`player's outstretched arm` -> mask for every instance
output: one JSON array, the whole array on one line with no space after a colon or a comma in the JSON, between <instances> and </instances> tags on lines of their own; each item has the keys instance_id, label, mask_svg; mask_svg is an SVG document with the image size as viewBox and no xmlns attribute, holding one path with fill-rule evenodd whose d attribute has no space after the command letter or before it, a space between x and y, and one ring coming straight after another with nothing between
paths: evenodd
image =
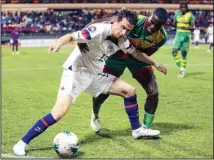
<instances>
[{"instance_id":1,"label":"player's outstretched arm","mask_svg":"<svg viewBox=\"0 0 214 160\"><path fill-rule=\"evenodd\" d=\"M61 37L54 43L50 45L48 51L50 52L48 53L53 52L58 52L60 48L64 45L69 43L75 41L74 34L75 33L70 33L72 34L67 34Z\"/></svg>"},{"instance_id":2,"label":"player's outstretched arm","mask_svg":"<svg viewBox=\"0 0 214 160\"><path fill-rule=\"evenodd\" d=\"M152 57L150 57L144 53L138 50L136 50L136 51L132 53L132 56L140 61L150 64L153 66L159 71L165 74L166 76L167 72L167 68L162 64L159 64L152 59L150 58Z\"/></svg>"},{"instance_id":3,"label":"player's outstretched arm","mask_svg":"<svg viewBox=\"0 0 214 160\"><path fill-rule=\"evenodd\" d=\"M160 65L158 64L147 55L141 51L136 49L128 39L124 37L125 38L120 38L118 42L118 45L121 50L125 53L129 53L130 54L135 58L140 61L150 64L158 69L158 71L163 72L161 73L167 74L167 70L165 66L164 65Z\"/></svg>"}]
</instances>

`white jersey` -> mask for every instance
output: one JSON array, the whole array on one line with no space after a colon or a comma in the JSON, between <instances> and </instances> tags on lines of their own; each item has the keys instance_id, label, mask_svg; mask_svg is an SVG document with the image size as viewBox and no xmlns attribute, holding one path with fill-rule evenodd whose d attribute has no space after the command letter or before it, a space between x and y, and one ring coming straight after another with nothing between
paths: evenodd
<instances>
[{"instance_id":1,"label":"white jersey","mask_svg":"<svg viewBox=\"0 0 214 160\"><path fill-rule=\"evenodd\" d=\"M121 49L124 50L123 48L123 44L125 44L129 46L129 42L127 38L121 38L118 40L118 44L116 44L112 42L110 37L112 24L106 23L97 23L89 26L80 31L75 32L75 38L78 43L86 43L88 46L89 50L85 53L81 53L78 46L77 45L71 54L65 62L63 66L66 69L71 69L74 71L87 71L93 74L97 74L102 72L105 62L107 58Z\"/></svg>"},{"instance_id":2,"label":"white jersey","mask_svg":"<svg viewBox=\"0 0 214 160\"><path fill-rule=\"evenodd\" d=\"M195 41L199 41L200 39L200 29L195 29L193 33L194 35L194 39Z\"/></svg>"}]
</instances>

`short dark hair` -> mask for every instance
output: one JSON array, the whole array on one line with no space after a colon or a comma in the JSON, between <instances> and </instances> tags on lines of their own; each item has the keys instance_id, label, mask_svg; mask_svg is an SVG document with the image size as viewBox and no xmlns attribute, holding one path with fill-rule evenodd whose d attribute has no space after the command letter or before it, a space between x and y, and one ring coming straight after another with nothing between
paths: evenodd
<instances>
[{"instance_id":1,"label":"short dark hair","mask_svg":"<svg viewBox=\"0 0 214 160\"><path fill-rule=\"evenodd\" d=\"M156 21L158 23L162 25L165 25L167 21L168 17L168 13L166 9L159 7L160 8L156 8L153 12L152 16Z\"/></svg>"},{"instance_id":2,"label":"short dark hair","mask_svg":"<svg viewBox=\"0 0 214 160\"><path fill-rule=\"evenodd\" d=\"M130 24L135 25L136 25L138 20L137 15L138 14L134 11L126 9L122 9L117 15L118 17L117 21L119 22L122 21L123 18L126 18Z\"/></svg>"}]
</instances>

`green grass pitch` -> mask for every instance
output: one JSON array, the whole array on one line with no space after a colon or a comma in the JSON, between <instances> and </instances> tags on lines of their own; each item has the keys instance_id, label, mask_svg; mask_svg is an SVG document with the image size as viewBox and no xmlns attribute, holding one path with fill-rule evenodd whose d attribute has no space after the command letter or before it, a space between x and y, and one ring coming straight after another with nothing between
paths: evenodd
<instances>
[{"instance_id":1,"label":"green grass pitch","mask_svg":"<svg viewBox=\"0 0 214 160\"><path fill-rule=\"evenodd\" d=\"M85 93L81 94L74 105L70 109L67 115L58 123L50 128L43 134L32 141L29 146L27 155L35 157L49 157L58 158L57 154L52 150L52 141L55 135L64 130L69 130L73 132L78 136L80 143L80 147L77 154L72 158L177 158L213 158L213 52L206 53L208 45L201 45L199 49L192 47L188 55L188 64L186 72L186 77L179 79L176 77L179 71L171 55L171 46L165 46L158 51L152 58L159 62L167 65L168 73L166 76L154 69L156 73L160 93L159 104L154 122L152 127L161 131L161 140L134 140L131 135L131 131L129 122L123 106L123 99L112 95L104 104L101 110L102 132L101 136L95 135L90 127L90 120L92 107L91 96ZM20 55L12 55L11 47L2 47L2 152L2 156L7 155L11 155L13 146L39 118L50 112L51 109L55 102L62 70L62 65L72 50L71 46L66 46L61 49L59 53L47 54L47 48L20 48ZM140 120L143 121L144 105L146 95L140 85L135 81L127 70L121 78L137 88L137 92L139 105Z\"/></svg>"}]
</instances>

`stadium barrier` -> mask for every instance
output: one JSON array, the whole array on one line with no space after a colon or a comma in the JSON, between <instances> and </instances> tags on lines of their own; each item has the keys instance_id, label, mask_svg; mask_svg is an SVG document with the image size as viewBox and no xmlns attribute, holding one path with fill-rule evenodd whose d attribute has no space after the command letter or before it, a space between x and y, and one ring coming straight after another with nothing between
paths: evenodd
<instances>
[{"instance_id":1,"label":"stadium barrier","mask_svg":"<svg viewBox=\"0 0 214 160\"><path fill-rule=\"evenodd\" d=\"M159 7L163 7L169 10L178 10L179 6L179 4L146 4L138 3L140 4L132 3L128 3L130 4L124 3L120 4L104 3L98 3L94 4L90 3L81 3L77 4L71 3L65 3L61 4L2 4L2 11L11 10L19 11L28 10L44 10L49 8L54 9L75 9L79 8L92 9L104 9L102 8L114 9L129 8L139 10L145 9L146 10L152 10L158 6ZM195 9L213 10L213 6L210 4L211 5L203 4L204 5L198 4L189 4L189 8L194 10Z\"/></svg>"},{"instance_id":2,"label":"stadium barrier","mask_svg":"<svg viewBox=\"0 0 214 160\"><path fill-rule=\"evenodd\" d=\"M20 43L21 47L46 47L50 45L52 43L56 41L56 39L22 39L24 40L20 40Z\"/></svg>"}]
</instances>

